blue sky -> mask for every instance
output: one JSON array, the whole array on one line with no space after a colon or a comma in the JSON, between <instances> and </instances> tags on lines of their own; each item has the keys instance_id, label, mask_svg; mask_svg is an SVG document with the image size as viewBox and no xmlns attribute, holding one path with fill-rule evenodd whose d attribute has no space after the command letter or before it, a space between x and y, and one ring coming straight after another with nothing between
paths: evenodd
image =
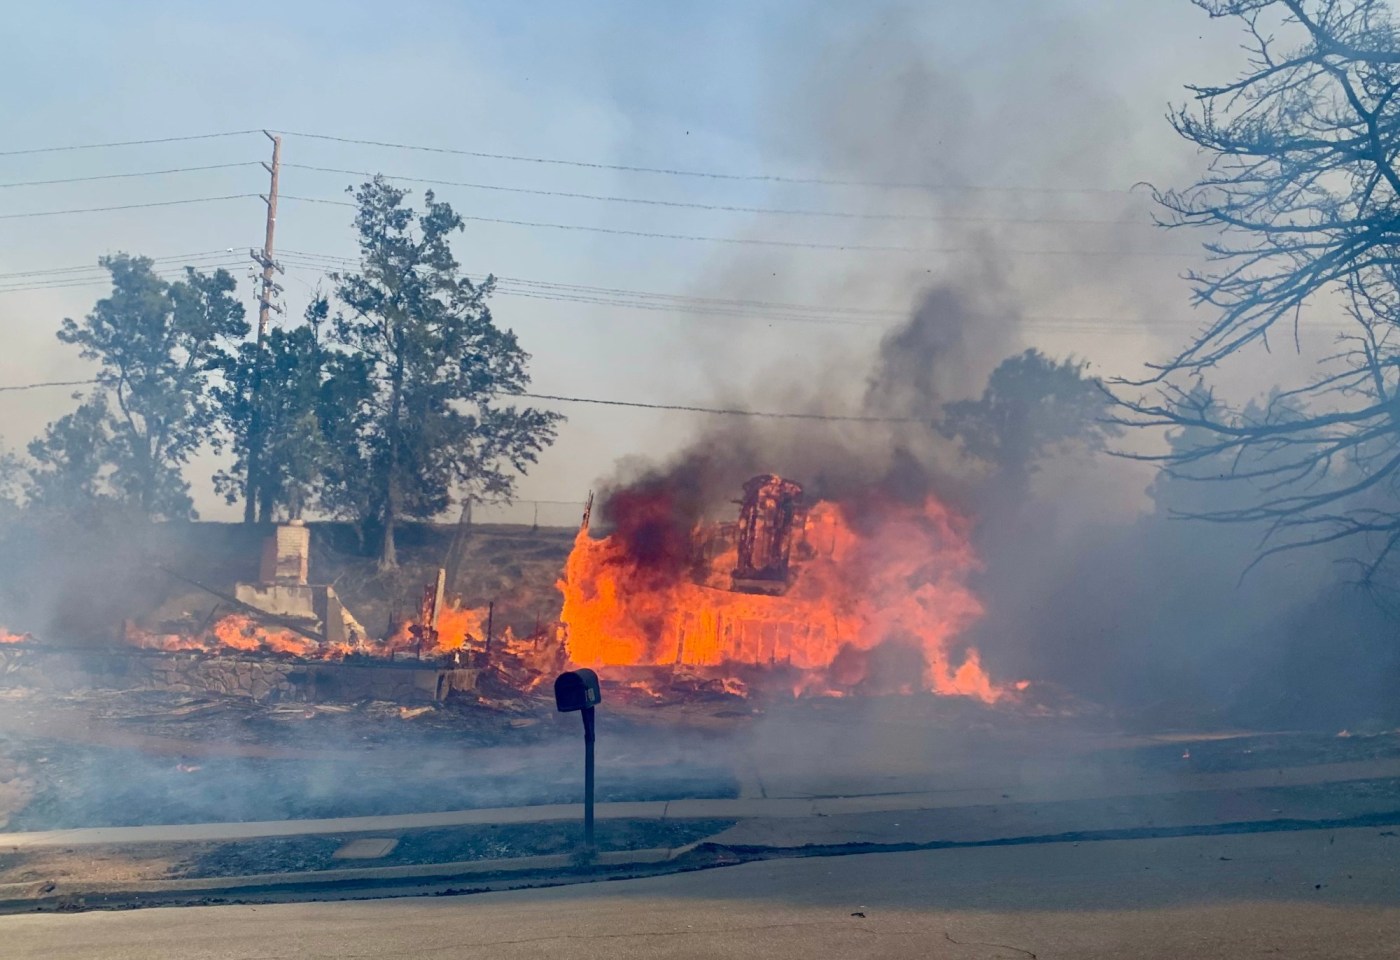
<instances>
[{"instance_id":1,"label":"blue sky","mask_svg":"<svg viewBox=\"0 0 1400 960\"><path fill-rule=\"evenodd\" d=\"M947 222L842 221L616 204L443 187L438 192L466 215L716 237L949 248L961 253L865 253L654 239L471 222L456 247L469 272L625 289L907 311L922 287L991 256L1028 314L1119 319L1119 327L1028 324L1024 340L1123 371L1164 350L1190 316L1179 275L1192 242L1151 231L1140 196L1125 192L1136 180L1177 181L1195 162L1161 120L1183 82L1233 75L1235 38L1183 0L1007 0L998 4L738 3L169 3L135 0L123 4L51 2L18 6L7 14L11 44L0 67L0 110L6 118L5 150L265 127L469 150L629 165L853 179L929 181L988 189L909 193L698 179L477 159L287 137L284 162L534 189L716 204L951 216ZM535 386L542 392L657 402L768 401L753 385L774 368L849 371L822 384L835 403L857 399L879 328L823 327L501 297L493 309L534 355ZM0 274L81 265L118 249L155 256L252 247L262 240L261 201L248 199L185 206L0 221ZM522 496L576 501L623 456L665 456L697 425L688 415L569 405L560 442L521 487ZM105 150L0 156L0 183L263 160L269 145L259 135ZM0 292L0 317L11 337L0 355L0 383L73 378L87 370L52 334L61 317L85 312L100 286ZM0 189L0 215L263 191L262 170L245 167L82 184ZM279 220L279 248L338 256L354 252L347 208L288 201ZM4 394L0 432L17 447L72 404L64 390ZM284 193L337 200L353 177L287 168ZM314 270L295 269L285 282L288 315L296 318L318 279ZM994 249L1152 252L1129 258L1001 256ZM189 470L204 515L227 516L208 489L209 458ZM986 222L1079 218L1136 220L1127 226Z\"/></svg>"}]
</instances>

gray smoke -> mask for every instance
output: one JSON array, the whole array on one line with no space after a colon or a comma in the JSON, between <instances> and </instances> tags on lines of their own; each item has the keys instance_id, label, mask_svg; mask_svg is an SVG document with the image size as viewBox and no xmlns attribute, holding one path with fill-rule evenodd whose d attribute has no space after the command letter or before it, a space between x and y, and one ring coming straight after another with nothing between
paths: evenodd
<instances>
[{"instance_id":1,"label":"gray smoke","mask_svg":"<svg viewBox=\"0 0 1400 960\"><path fill-rule=\"evenodd\" d=\"M1097 376L1132 375L1171 348L1144 325L1138 338L1046 333L1046 314L1101 316L1107 304L1132 304L1123 326L1184 318L1188 293L1171 258L1199 241L1145 230L1142 196L1094 191L1147 179L1180 183L1194 162L1161 125L1157 112L1130 105L1131 85L1095 66L1112 60L1099 28L1066 15L1072 4L1035 8L1054 25L990 86L940 56L926 41L937 14L894 8L860 32L836 35L789 96L778 95L771 131L775 150L830 177L868 182L1032 187L1028 190L871 191L841 195L841 201L942 217L939 221L876 223L859 239L868 243L946 248L949 254L849 257L836 272L772 254L717 267L710 285L756 297L906 308L908 317L863 348L855 338L767 351L781 357L750 386L714 398L730 408L923 419L919 424L717 418L703 421L678 456L625 463L605 486L605 498L638 485L685 488L676 522L681 529L703 516L730 515L741 484L754 473L775 472L802 482L814 496L838 498L873 487L913 497L932 492L974 516L985 570L977 585L989 612L970 638L1000 679L1028 678L1149 723L1354 724L1395 718L1383 676L1397 664L1388 621L1371 602L1343 584L1332 555L1314 554L1263 565L1241 585L1238 578L1254 555L1259 531L1173 520L1174 497L1223 497L1224 489L1151 485L1151 472L1108 456L1072 457L1043 464L1029 492L1000 482L930 427L948 401L978 396L996 364L1034 342L1054 356L1090 356ZM704 334L706 352L805 341L807 332L784 328L731 344ZM1162 439L1130 435L1121 445L1139 449ZM1032 250L1083 251L1067 256L1028 256Z\"/></svg>"}]
</instances>

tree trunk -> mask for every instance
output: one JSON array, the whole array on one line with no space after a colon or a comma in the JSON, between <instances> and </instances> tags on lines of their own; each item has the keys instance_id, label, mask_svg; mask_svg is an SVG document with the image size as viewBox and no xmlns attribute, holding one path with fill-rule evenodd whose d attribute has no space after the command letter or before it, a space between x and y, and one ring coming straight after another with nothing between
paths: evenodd
<instances>
[{"instance_id":1,"label":"tree trunk","mask_svg":"<svg viewBox=\"0 0 1400 960\"><path fill-rule=\"evenodd\" d=\"M395 520L392 507L386 507L380 555L377 568L382 572L398 569L394 536ZM395 484L391 479L391 487Z\"/></svg>"},{"instance_id":2,"label":"tree trunk","mask_svg":"<svg viewBox=\"0 0 1400 960\"><path fill-rule=\"evenodd\" d=\"M272 522L273 506L272 498L268 494L266 490L260 490L257 497L258 509L258 523L267 524Z\"/></svg>"},{"instance_id":3,"label":"tree trunk","mask_svg":"<svg viewBox=\"0 0 1400 960\"><path fill-rule=\"evenodd\" d=\"M260 442L261 428L259 412L257 405L257 386L254 390L252 415L247 434L248 446L246 459L245 498L243 521L246 525L254 523L256 518L260 469Z\"/></svg>"},{"instance_id":4,"label":"tree trunk","mask_svg":"<svg viewBox=\"0 0 1400 960\"><path fill-rule=\"evenodd\" d=\"M398 568L394 538L395 525L400 499L399 478L400 426L402 419L404 363L402 346L395 343L395 362L391 371L391 398L387 428L388 455L383 538L378 566L380 571L394 570Z\"/></svg>"}]
</instances>

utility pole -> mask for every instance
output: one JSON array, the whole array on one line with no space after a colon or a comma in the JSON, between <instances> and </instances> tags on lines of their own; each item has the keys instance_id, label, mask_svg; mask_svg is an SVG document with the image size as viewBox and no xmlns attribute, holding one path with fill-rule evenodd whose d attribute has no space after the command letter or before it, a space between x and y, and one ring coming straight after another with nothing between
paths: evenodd
<instances>
[{"instance_id":1,"label":"utility pole","mask_svg":"<svg viewBox=\"0 0 1400 960\"><path fill-rule=\"evenodd\" d=\"M244 523L254 523L258 518L257 513L263 443L262 406L262 383L266 341L274 297L281 289L274 281L274 273L282 270L273 259L279 183L281 138L264 131L273 144L271 164L263 163L270 176L270 191L263 198L267 207L265 241L262 250L250 250L250 257L262 267L257 334L251 399L251 415L249 424L244 519ZM264 504L265 511L270 505Z\"/></svg>"}]
</instances>

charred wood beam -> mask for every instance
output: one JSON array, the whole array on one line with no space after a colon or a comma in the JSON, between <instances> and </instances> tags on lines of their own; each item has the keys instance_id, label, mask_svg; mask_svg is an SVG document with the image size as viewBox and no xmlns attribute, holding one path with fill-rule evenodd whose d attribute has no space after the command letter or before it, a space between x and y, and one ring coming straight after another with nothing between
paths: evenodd
<instances>
[{"instance_id":1,"label":"charred wood beam","mask_svg":"<svg viewBox=\"0 0 1400 960\"><path fill-rule=\"evenodd\" d=\"M257 620L284 628L319 643L325 643L326 639L323 635L311 630L294 620L276 615L244 602L233 596L201 582L178 573L158 563L155 567L170 577L197 588L246 613Z\"/></svg>"}]
</instances>

